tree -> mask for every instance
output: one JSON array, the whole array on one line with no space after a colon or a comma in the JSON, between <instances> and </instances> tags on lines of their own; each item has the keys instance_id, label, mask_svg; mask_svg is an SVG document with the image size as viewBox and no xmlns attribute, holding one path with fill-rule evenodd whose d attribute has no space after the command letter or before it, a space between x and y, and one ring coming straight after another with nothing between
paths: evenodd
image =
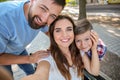
<instances>
[{"instance_id":1,"label":"tree","mask_svg":"<svg viewBox=\"0 0 120 80\"><path fill-rule=\"evenodd\" d=\"M81 18L86 18L86 0L79 0L79 15L78 20L83 19Z\"/></svg>"},{"instance_id":2,"label":"tree","mask_svg":"<svg viewBox=\"0 0 120 80\"><path fill-rule=\"evenodd\" d=\"M91 0L91 3L93 3L93 0Z\"/></svg>"}]
</instances>

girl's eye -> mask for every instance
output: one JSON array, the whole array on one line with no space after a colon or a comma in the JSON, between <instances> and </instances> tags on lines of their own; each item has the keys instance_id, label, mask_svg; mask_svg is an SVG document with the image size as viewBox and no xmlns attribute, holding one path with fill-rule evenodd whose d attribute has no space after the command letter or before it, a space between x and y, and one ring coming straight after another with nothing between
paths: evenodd
<instances>
[{"instance_id":1,"label":"girl's eye","mask_svg":"<svg viewBox=\"0 0 120 80\"><path fill-rule=\"evenodd\" d=\"M81 41L79 40L74 41L77 43Z\"/></svg>"},{"instance_id":2,"label":"girl's eye","mask_svg":"<svg viewBox=\"0 0 120 80\"><path fill-rule=\"evenodd\" d=\"M91 39L89 38L84 39L87 41Z\"/></svg>"}]
</instances>

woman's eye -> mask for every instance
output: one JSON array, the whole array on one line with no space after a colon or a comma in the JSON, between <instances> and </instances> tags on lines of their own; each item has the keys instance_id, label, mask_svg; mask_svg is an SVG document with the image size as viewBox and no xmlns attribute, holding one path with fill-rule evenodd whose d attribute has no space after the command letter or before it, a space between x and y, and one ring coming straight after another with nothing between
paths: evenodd
<instances>
[{"instance_id":1,"label":"woman's eye","mask_svg":"<svg viewBox=\"0 0 120 80\"><path fill-rule=\"evenodd\" d=\"M68 26L67 31L73 31L73 28L69 27Z\"/></svg>"},{"instance_id":2,"label":"woman's eye","mask_svg":"<svg viewBox=\"0 0 120 80\"><path fill-rule=\"evenodd\" d=\"M74 29L68 29L68 31L72 31Z\"/></svg>"},{"instance_id":3,"label":"woman's eye","mask_svg":"<svg viewBox=\"0 0 120 80\"><path fill-rule=\"evenodd\" d=\"M60 30L55 30L55 32L60 32Z\"/></svg>"}]
</instances>

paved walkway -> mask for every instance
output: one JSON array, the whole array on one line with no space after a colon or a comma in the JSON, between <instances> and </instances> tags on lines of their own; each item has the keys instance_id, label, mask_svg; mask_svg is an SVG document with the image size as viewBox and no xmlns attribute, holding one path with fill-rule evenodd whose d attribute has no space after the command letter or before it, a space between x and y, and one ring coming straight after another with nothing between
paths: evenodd
<instances>
[{"instance_id":1,"label":"paved walkway","mask_svg":"<svg viewBox=\"0 0 120 80\"><path fill-rule=\"evenodd\" d=\"M12 69L14 73L13 76L14 76L14 80L19 80L23 77L27 75L22 71L24 70L22 70L16 65L12 65Z\"/></svg>"},{"instance_id":2,"label":"paved walkway","mask_svg":"<svg viewBox=\"0 0 120 80\"><path fill-rule=\"evenodd\" d=\"M49 39L44 33L40 32L37 36L33 41L34 42L30 42L32 43L26 47L28 48L26 48L29 53L30 53L40 50L44 50L49 48L50 43ZM14 80L19 80L23 77L27 75L16 65L13 65L12 68L14 72Z\"/></svg>"},{"instance_id":3,"label":"paved walkway","mask_svg":"<svg viewBox=\"0 0 120 80\"><path fill-rule=\"evenodd\" d=\"M112 27L114 26L110 26L103 24L99 24L95 23L93 24L94 26L94 30L96 30L100 37L100 39L101 37L103 41L104 39L104 43L105 42L107 46L109 51L114 53L118 55L120 58L120 27L118 28Z\"/></svg>"}]
</instances>

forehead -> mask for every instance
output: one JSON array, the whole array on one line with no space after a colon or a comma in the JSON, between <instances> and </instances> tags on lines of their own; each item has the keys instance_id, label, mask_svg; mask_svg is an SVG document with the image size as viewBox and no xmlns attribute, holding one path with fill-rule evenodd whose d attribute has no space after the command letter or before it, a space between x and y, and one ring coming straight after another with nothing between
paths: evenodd
<instances>
[{"instance_id":1,"label":"forehead","mask_svg":"<svg viewBox=\"0 0 120 80\"><path fill-rule=\"evenodd\" d=\"M62 6L61 6L54 2L54 0L37 0L38 5L44 5L49 9L50 13L53 13L57 15L58 14L62 11Z\"/></svg>"},{"instance_id":2,"label":"forehead","mask_svg":"<svg viewBox=\"0 0 120 80\"><path fill-rule=\"evenodd\" d=\"M83 38L90 37L90 30L89 30L84 33L76 35L76 38Z\"/></svg>"},{"instance_id":3,"label":"forehead","mask_svg":"<svg viewBox=\"0 0 120 80\"><path fill-rule=\"evenodd\" d=\"M55 28L59 28L58 27L60 28L63 27L64 28L69 27L73 27L72 23L67 19L60 19L62 20L58 20L55 25Z\"/></svg>"},{"instance_id":4,"label":"forehead","mask_svg":"<svg viewBox=\"0 0 120 80\"><path fill-rule=\"evenodd\" d=\"M42 4L48 7L48 8L55 5L57 6L57 4L53 1L55 0L37 0L38 5L39 4Z\"/></svg>"}]
</instances>

